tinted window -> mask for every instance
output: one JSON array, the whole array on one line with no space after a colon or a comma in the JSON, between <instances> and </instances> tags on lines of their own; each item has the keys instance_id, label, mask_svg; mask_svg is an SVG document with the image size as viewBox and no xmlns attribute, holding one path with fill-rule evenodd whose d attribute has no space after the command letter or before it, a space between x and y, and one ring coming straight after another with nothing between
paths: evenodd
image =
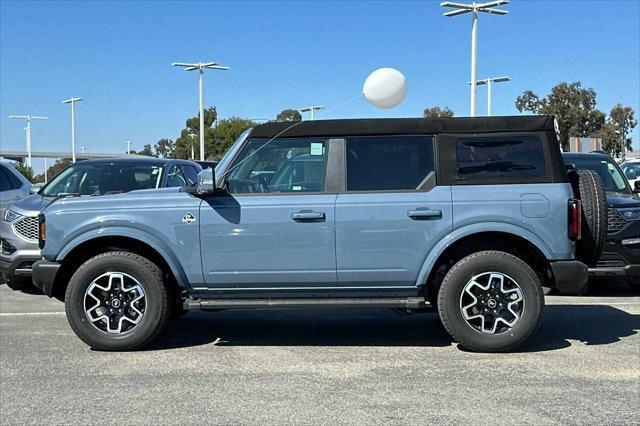
<instances>
[{"instance_id":1,"label":"tinted window","mask_svg":"<svg viewBox=\"0 0 640 426\"><path fill-rule=\"evenodd\" d=\"M13 189L11 183L9 176L9 172L5 171L4 166L0 166L0 191L7 191Z\"/></svg>"},{"instance_id":2,"label":"tinted window","mask_svg":"<svg viewBox=\"0 0 640 426\"><path fill-rule=\"evenodd\" d=\"M233 193L322 192L324 185L326 162L327 143L326 139L306 138L304 139L283 139L270 141L261 139L249 140L242 148L230 169L227 180L229 190Z\"/></svg>"},{"instance_id":3,"label":"tinted window","mask_svg":"<svg viewBox=\"0 0 640 426\"><path fill-rule=\"evenodd\" d=\"M425 136L376 136L372 137L355 137L346 139L347 159L347 190L353 191L376 190L414 190L419 188L433 170L433 138Z\"/></svg>"},{"instance_id":4,"label":"tinted window","mask_svg":"<svg viewBox=\"0 0 640 426\"><path fill-rule=\"evenodd\" d=\"M44 196L81 195L101 195L127 192L133 190L157 188L162 172L162 166L130 163L88 163L79 162L65 169L59 174L46 186L39 193Z\"/></svg>"},{"instance_id":5,"label":"tinted window","mask_svg":"<svg viewBox=\"0 0 640 426\"><path fill-rule=\"evenodd\" d=\"M185 178L187 179L187 183L189 186L193 185L198 182L197 181L198 170L193 166L187 165L181 165Z\"/></svg>"},{"instance_id":6,"label":"tinted window","mask_svg":"<svg viewBox=\"0 0 640 426\"><path fill-rule=\"evenodd\" d=\"M178 165L174 165L168 168L167 177L166 187L178 187L187 186L187 181Z\"/></svg>"},{"instance_id":7,"label":"tinted window","mask_svg":"<svg viewBox=\"0 0 640 426\"><path fill-rule=\"evenodd\" d=\"M538 137L528 136L526 137L510 137L462 138L457 140L456 148L457 162L457 174L460 179L512 178L540 177L545 175L545 162L542 142Z\"/></svg>"}]
</instances>

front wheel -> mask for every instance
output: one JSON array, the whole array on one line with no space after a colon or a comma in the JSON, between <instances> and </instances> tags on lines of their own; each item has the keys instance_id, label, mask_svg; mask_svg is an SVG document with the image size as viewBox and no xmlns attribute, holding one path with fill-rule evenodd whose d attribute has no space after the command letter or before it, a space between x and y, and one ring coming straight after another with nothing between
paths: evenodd
<instances>
[{"instance_id":1,"label":"front wheel","mask_svg":"<svg viewBox=\"0 0 640 426\"><path fill-rule=\"evenodd\" d=\"M93 348L101 350L132 350L140 348L152 341L163 329L169 319L169 303L166 290L160 269L146 258L130 252L115 251L97 255L81 265L72 277L66 291L65 306L68 322L80 339Z\"/></svg>"},{"instance_id":2,"label":"front wheel","mask_svg":"<svg viewBox=\"0 0 640 426\"><path fill-rule=\"evenodd\" d=\"M527 340L539 326L544 305L544 296L539 279L534 271L520 259L508 253L496 251L483 251L468 256L456 263L448 272L442 282L438 296L438 310L444 326L451 336L464 347L472 351L487 352L503 352L513 350Z\"/></svg>"}]
</instances>

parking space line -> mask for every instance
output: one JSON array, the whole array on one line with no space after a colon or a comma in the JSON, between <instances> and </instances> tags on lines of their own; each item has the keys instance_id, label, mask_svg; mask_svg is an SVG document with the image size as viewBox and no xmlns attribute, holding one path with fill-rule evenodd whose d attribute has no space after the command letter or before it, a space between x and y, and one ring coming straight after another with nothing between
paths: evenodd
<instances>
[{"instance_id":1,"label":"parking space line","mask_svg":"<svg viewBox=\"0 0 640 426\"><path fill-rule=\"evenodd\" d=\"M64 312L19 312L17 313L0 313L0 317L5 316L24 316L55 315L63 315L66 313Z\"/></svg>"}]
</instances>

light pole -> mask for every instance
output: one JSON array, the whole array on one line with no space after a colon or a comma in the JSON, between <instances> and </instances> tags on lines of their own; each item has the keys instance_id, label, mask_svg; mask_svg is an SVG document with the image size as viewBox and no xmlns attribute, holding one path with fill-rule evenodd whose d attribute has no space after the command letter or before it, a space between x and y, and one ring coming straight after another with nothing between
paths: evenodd
<instances>
[{"instance_id":1,"label":"light pole","mask_svg":"<svg viewBox=\"0 0 640 426\"><path fill-rule=\"evenodd\" d=\"M47 121L48 117L27 115L21 116L12 115L8 118L15 119L23 119L27 121L27 125L25 129L26 133L26 146L28 157L27 166L31 167L31 162L32 164L31 157L32 157L31 152L31 120L35 120L38 119Z\"/></svg>"},{"instance_id":2,"label":"light pole","mask_svg":"<svg viewBox=\"0 0 640 426\"><path fill-rule=\"evenodd\" d=\"M191 160L194 160L195 158L193 140L195 138L196 134L194 133L189 133L188 135L191 139Z\"/></svg>"},{"instance_id":3,"label":"light pole","mask_svg":"<svg viewBox=\"0 0 640 426\"><path fill-rule=\"evenodd\" d=\"M199 70L199 107L200 129L199 133L200 135L200 161L205 161L204 148L204 72L205 69L225 70L229 70L229 67L221 66L214 62L209 62L207 63L172 63L173 66L183 67L187 71Z\"/></svg>"},{"instance_id":4,"label":"light pole","mask_svg":"<svg viewBox=\"0 0 640 426\"><path fill-rule=\"evenodd\" d=\"M131 147L131 142L129 141L124 142L127 144L127 154L130 155Z\"/></svg>"},{"instance_id":5,"label":"light pole","mask_svg":"<svg viewBox=\"0 0 640 426\"><path fill-rule=\"evenodd\" d=\"M75 138L75 103L84 99L80 98L76 98L72 97L68 99L61 102L64 104L71 104L71 131L72 153L72 163L76 163L76 158L75 147L76 143Z\"/></svg>"},{"instance_id":6,"label":"light pole","mask_svg":"<svg viewBox=\"0 0 640 426\"><path fill-rule=\"evenodd\" d=\"M510 81L509 77L503 76L505 77L490 77L486 79L476 81L476 85L487 85L487 116L492 116L492 84L494 83Z\"/></svg>"},{"instance_id":7,"label":"light pole","mask_svg":"<svg viewBox=\"0 0 640 426\"><path fill-rule=\"evenodd\" d=\"M318 105L313 105L300 109L301 112L310 112L310 118L312 122L314 119L314 114L315 110L325 109L324 108L324 106Z\"/></svg>"},{"instance_id":8,"label":"light pole","mask_svg":"<svg viewBox=\"0 0 640 426\"><path fill-rule=\"evenodd\" d=\"M471 47L471 71L470 110L470 116L473 117L476 115L476 99L477 65L477 36L478 12L482 12L492 14L503 15L508 14L508 11L493 8L493 7L508 4L510 0L498 0L485 3L471 3L467 4L454 2L444 2L440 5L444 7L454 8L454 10L442 14L447 17L455 16L471 12L472 16Z\"/></svg>"}]
</instances>

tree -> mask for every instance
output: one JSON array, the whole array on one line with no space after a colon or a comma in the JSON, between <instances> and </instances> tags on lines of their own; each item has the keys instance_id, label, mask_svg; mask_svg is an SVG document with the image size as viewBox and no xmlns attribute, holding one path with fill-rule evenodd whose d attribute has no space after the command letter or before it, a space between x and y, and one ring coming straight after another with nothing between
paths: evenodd
<instances>
[{"instance_id":1,"label":"tree","mask_svg":"<svg viewBox=\"0 0 640 426\"><path fill-rule=\"evenodd\" d=\"M36 183L38 181L35 178L34 173L32 167L25 165L27 164L19 163L15 163L14 165L18 172L19 172L28 180L32 183Z\"/></svg>"},{"instance_id":2,"label":"tree","mask_svg":"<svg viewBox=\"0 0 640 426\"><path fill-rule=\"evenodd\" d=\"M147 156L155 156L152 149L150 144L145 144L142 150L140 151L131 150L130 153L131 154Z\"/></svg>"},{"instance_id":3,"label":"tree","mask_svg":"<svg viewBox=\"0 0 640 426\"><path fill-rule=\"evenodd\" d=\"M447 118L454 117L454 111L450 109L450 108L446 106L443 108L437 107L426 108L423 113L424 118Z\"/></svg>"},{"instance_id":4,"label":"tree","mask_svg":"<svg viewBox=\"0 0 640 426\"><path fill-rule=\"evenodd\" d=\"M569 136L580 137L591 136L601 131L605 123L605 113L595 108L596 102L596 92L591 88L582 88L580 81L569 84L564 82L555 86L547 97L541 98L529 89L516 99L516 107L520 112L527 111L537 114L543 114L554 115L558 121L560 129L560 142L566 150L569 145Z\"/></svg>"},{"instance_id":5,"label":"tree","mask_svg":"<svg viewBox=\"0 0 640 426\"><path fill-rule=\"evenodd\" d=\"M52 179L64 169L71 164L71 159L58 159L54 164L47 169L47 176L48 180ZM35 180L39 182L44 182L44 174L41 174L34 177Z\"/></svg>"},{"instance_id":6,"label":"tree","mask_svg":"<svg viewBox=\"0 0 640 426\"><path fill-rule=\"evenodd\" d=\"M298 122L302 120L302 117L299 111L294 109L285 109L278 114L276 118L277 123L278 122Z\"/></svg>"},{"instance_id":7,"label":"tree","mask_svg":"<svg viewBox=\"0 0 640 426\"><path fill-rule=\"evenodd\" d=\"M179 137L175 140L174 158L181 158L185 159L192 158L191 153L193 147L194 158L200 158L199 153L199 115L187 119ZM208 141L213 141L214 137L214 130L212 127L217 118L217 112L215 107L210 107L204 111L204 137L206 146Z\"/></svg>"},{"instance_id":8,"label":"tree","mask_svg":"<svg viewBox=\"0 0 640 426\"><path fill-rule=\"evenodd\" d=\"M214 136L212 140L205 141L205 149L206 159L215 161L219 160L244 131L257 125L257 123L251 120L238 117L233 117L219 121L214 131Z\"/></svg>"},{"instance_id":9,"label":"tree","mask_svg":"<svg viewBox=\"0 0 640 426\"><path fill-rule=\"evenodd\" d=\"M618 103L613 107L605 124L601 130L593 136L602 138L603 142L603 149L614 156L619 156L621 152L622 141L624 139L627 150L632 151L632 140L629 136L630 131L638 124L635 118L635 112L631 107L623 106Z\"/></svg>"},{"instance_id":10,"label":"tree","mask_svg":"<svg viewBox=\"0 0 640 426\"><path fill-rule=\"evenodd\" d=\"M158 141L154 146L155 152L157 157L168 158L173 158L174 153L175 149L175 142L170 139L163 138Z\"/></svg>"}]
</instances>

